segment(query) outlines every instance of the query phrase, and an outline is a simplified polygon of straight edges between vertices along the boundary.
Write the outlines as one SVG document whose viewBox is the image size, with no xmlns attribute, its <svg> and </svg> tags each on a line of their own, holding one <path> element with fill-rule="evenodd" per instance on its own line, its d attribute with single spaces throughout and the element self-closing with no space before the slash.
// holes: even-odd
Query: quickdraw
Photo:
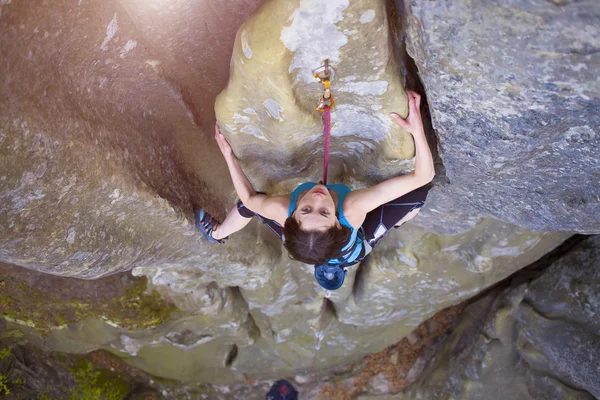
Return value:
<svg viewBox="0 0 600 400">
<path fill-rule="evenodd" d="M 318 103 L 315 110 L 323 112 L 324 138 L 324 170 L 322 183 L 327 184 L 327 180 L 330 146 L 330 134 L 331 126 L 330 117 L 330 112 L 334 105 L 334 97 L 331 93 L 331 89 L 330 85 L 334 75 L 334 71 L 329 65 L 329 61 L 327 58 L 322 66 L 313 71 L 313 75 L 323 86 L 323 94 Z"/>
</svg>

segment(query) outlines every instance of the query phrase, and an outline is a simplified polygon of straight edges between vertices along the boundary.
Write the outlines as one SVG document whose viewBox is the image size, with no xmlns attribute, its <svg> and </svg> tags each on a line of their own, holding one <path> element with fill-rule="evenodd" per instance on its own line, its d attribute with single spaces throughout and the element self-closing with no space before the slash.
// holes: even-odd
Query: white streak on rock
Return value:
<svg viewBox="0 0 600 400">
<path fill-rule="evenodd" d="M 138 341 L 123 334 L 123 335 L 120 336 L 120 343 L 123 351 L 135 357 L 142 346 Z"/>
<path fill-rule="evenodd" d="M 145 63 L 154 69 L 155 69 L 162 63 L 158 60 L 151 60 L 149 59 L 145 61 Z"/>
<path fill-rule="evenodd" d="M 370 110 L 365 108 L 349 104 L 335 105 L 337 106 L 333 109 L 331 119 L 338 122 L 332 126 L 331 137 L 341 137 L 353 135 L 370 140 L 377 141 L 383 141 L 388 130 L 387 122 L 385 122 Z M 391 120 L 388 116 L 383 116 L 386 118 Z"/>
<path fill-rule="evenodd" d="M 402 252 L 398 252 L 398 259 L 404 264 L 412 268 L 416 268 L 418 265 L 418 260 L 411 254 L 406 254 Z"/>
<path fill-rule="evenodd" d="M 253 54 L 253 52 L 248 42 L 248 36 L 246 31 L 243 31 L 241 37 L 241 42 L 242 50 L 244 55 L 247 59 L 251 59 Z"/>
<path fill-rule="evenodd" d="M 258 115 L 256 111 L 252 108 L 246 108 L 242 111 L 246 114 L 251 115 Z"/>
<path fill-rule="evenodd" d="M 246 116 L 242 115 L 238 113 L 234 113 L 233 118 L 233 122 L 237 124 L 240 123 L 246 123 L 244 124 L 250 123 L 250 118 Z"/>
<path fill-rule="evenodd" d="M 350 92 L 361 95 L 383 95 L 387 90 L 389 84 L 385 81 L 376 81 L 366 82 L 350 82 L 345 84 L 337 90 L 344 92 Z"/>
<path fill-rule="evenodd" d="M 301 80 L 307 83 L 314 83 L 313 70 L 322 64 L 323 60 L 329 58 L 332 64 L 340 63 L 339 49 L 347 43 L 347 37 L 339 30 L 335 24 L 343 19 L 342 13 L 348 6 L 348 0 L 333 0 L 326 2 L 314 0 L 301 0 L 300 5 L 291 16 L 291 24 L 281 31 L 280 39 L 289 51 L 294 52 L 289 69 L 290 74 L 298 69 L 296 81 Z"/>
<path fill-rule="evenodd" d="M 115 13 L 112 19 L 108 25 L 106 31 L 106 36 L 100 47 L 103 51 L 105 51 L 107 47 L 108 44 L 116 34 L 118 30 L 118 25 L 117 14 Z"/>
<path fill-rule="evenodd" d="M 124 58 L 127 53 L 132 50 L 137 46 L 137 42 L 134 40 L 128 40 L 128 41 L 122 49 L 120 54 L 120 58 Z"/>
<path fill-rule="evenodd" d="M 541 237 L 535 237 L 531 239 L 522 244 L 521 247 L 524 250 L 529 250 L 533 248 L 535 246 L 541 241 Z"/>
<path fill-rule="evenodd" d="M 460 244 L 457 244 L 441 249 L 441 251 L 448 252 L 453 252 L 459 249 L 460 248 Z"/>
<path fill-rule="evenodd" d="M 489 270 L 493 267 L 493 263 L 490 258 L 479 255 L 475 255 L 473 258 L 466 263 L 466 269 L 474 273 L 481 273 L 485 272 Z"/>
<path fill-rule="evenodd" d="M 491 251 L 491 257 L 494 258 L 504 256 L 510 256 L 515 257 L 523 253 L 523 252 L 519 246 L 512 246 L 514 247 L 498 248 L 492 248 Z"/>
<path fill-rule="evenodd" d="M 254 136 L 262 140 L 268 141 L 268 140 L 260 129 L 252 125 L 245 125 L 240 131 Z"/>
<path fill-rule="evenodd" d="M 263 103 L 269 115 L 273 118 L 281 122 L 283 122 L 283 117 L 279 114 L 284 111 L 284 108 L 278 103 L 274 100 L 272 99 L 268 99 L 263 102 Z"/>
<path fill-rule="evenodd" d="M 373 21 L 373 20 L 375 16 L 375 11 L 371 9 L 367 11 L 360 16 L 359 21 L 362 25 L 363 24 Z"/>
<path fill-rule="evenodd" d="M 76 228 L 72 227 L 68 229 L 67 241 L 69 244 L 73 244 L 75 240 L 75 229 Z"/>
</svg>

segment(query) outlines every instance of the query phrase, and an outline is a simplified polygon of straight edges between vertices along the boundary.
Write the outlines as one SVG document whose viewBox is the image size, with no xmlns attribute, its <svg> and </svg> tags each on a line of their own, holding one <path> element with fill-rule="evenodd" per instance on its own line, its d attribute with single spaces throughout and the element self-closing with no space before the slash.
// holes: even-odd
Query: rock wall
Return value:
<svg viewBox="0 0 600 400">
<path fill-rule="evenodd" d="M 78 2 L 38 3 L 2 2 L 0 49 L 0 92 L 4 101 L 0 115 L 0 194 L 1 260 L 53 274 L 91 279 L 130 269 L 135 265 L 178 263 L 197 264 L 204 244 L 192 231 L 185 215 L 191 215 L 192 204 L 214 204 L 230 200 L 232 187 L 223 160 L 213 157 L 217 147 L 211 136 L 214 98 L 226 83 L 231 48 L 237 28 L 259 2 L 244 2 L 244 10 L 230 2 L 207 11 L 201 4 L 184 1 L 170 2 L 168 6 L 159 2 L 113 1 L 82 1 Z M 218 23 L 224 17 L 228 24 Z"/>
<path fill-rule="evenodd" d="M 409 135 L 391 122 L 389 111 L 406 112 L 401 55 L 394 50 L 399 24 L 389 27 L 388 15 L 402 15 L 399 4 L 392 13 L 381 0 L 327 2 L 319 15 L 314 1 L 276 2 L 223 2 L 207 10 L 204 4 L 182 0 L 168 2 L 127 0 L 106 2 L 83 0 L 53 4 L 0 1 L 0 92 L 4 100 L 0 116 L 0 261 L 51 274 L 91 279 L 129 270 L 148 277 L 156 290 L 185 314 L 151 330 L 130 331 L 100 317 L 52 331 L 39 345 L 52 350 L 83 352 L 104 347 L 156 376 L 220 383 L 243 382 L 248 374 L 265 377 L 322 369 L 348 362 L 397 341 L 438 310 L 469 297 L 542 256 L 564 240 L 569 234 L 534 231 L 517 225 L 561 231 L 597 231 L 597 187 L 589 183 L 597 173 L 597 116 L 590 110 L 597 100 L 593 78 L 579 97 L 569 95 L 561 104 L 569 111 L 561 125 L 540 109 L 558 96 L 550 86 L 548 97 L 514 98 L 516 108 L 534 107 L 535 118 L 494 117 L 491 104 L 460 98 L 458 87 L 435 85 L 454 80 L 442 66 L 443 42 L 452 34 L 427 39 L 432 15 L 449 22 L 435 6 L 418 2 L 408 11 L 410 48 L 421 71 L 447 176 L 440 175 L 418 226 L 407 226 L 389 235 L 363 265 L 352 269 L 343 289 L 335 293 L 321 318 L 324 292 L 316 286 L 310 267 L 289 260 L 279 241 L 256 221 L 222 247 L 207 244 L 191 225 L 192 205 L 201 205 L 220 217 L 235 199 L 225 166 L 211 137 L 214 120 L 213 105 L 218 92 L 228 84 L 216 102 L 217 117 L 256 188 L 280 193 L 305 180 L 318 179 L 321 173 L 320 115 L 312 109 L 321 89 L 308 75 L 327 56 L 335 70 L 331 179 L 358 188 L 411 169 L 413 146 Z M 451 106 L 468 103 L 473 109 L 472 132 L 480 123 L 481 136 L 468 138 Z M 574 55 L 584 83 L 598 58 L 594 51 L 585 56 Z M 496 136 L 508 122 L 526 146 L 516 153 L 514 143 Z M 521 175 L 507 168 L 491 173 L 486 161 L 502 157 L 521 168 Z M 490 56 L 477 62 L 491 70 L 497 61 Z M 516 35 L 511 28 L 499 26 L 498 37 Z M 485 82 L 474 81 L 470 94 L 485 88 Z M 587 2 L 564 6 L 586 10 Z M 585 18 L 582 23 L 593 33 L 595 28 Z M 413 18 L 421 6 L 424 20 Z M 226 82 L 232 46 L 230 81 Z M 259 10 L 241 26 L 255 8 Z"/>
<path fill-rule="evenodd" d="M 419 379 L 407 392 L 388 398 L 393 399 L 445 399 L 449 397 L 468 399 L 500 399 L 504 398 L 535 399 L 594 399 L 600 397 L 600 382 L 597 375 L 600 362 L 600 341 L 598 319 L 600 292 L 600 238 L 588 238 L 577 248 L 551 265 L 543 274 L 530 282 L 492 292 L 467 308 L 456 328 Z"/>
<path fill-rule="evenodd" d="M 173 267 L 134 268 L 134 274 L 150 276 L 159 291 L 167 293 L 180 308 L 200 315 L 183 318 L 197 337 L 209 335 L 215 340 L 197 342 L 193 351 L 183 353 L 171 346 L 164 345 L 166 335 L 185 330 L 180 321 L 167 324 L 161 328 L 132 334 L 115 331 L 111 335 L 106 348 L 128 353 L 127 361 L 158 375 L 177 373 L 178 379 L 213 379 L 213 374 L 205 378 L 203 372 L 224 364 L 232 344 L 238 345 L 237 356 L 231 366 L 231 376 L 238 378 L 242 374 L 267 378 L 329 368 L 358 359 L 368 353 L 378 351 L 408 334 L 421 322 L 440 310 L 470 297 L 540 257 L 567 237 L 561 233 L 538 233 L 493 221 L 484 221 L 475 232 L 452 236 L 438 236 L 417 228 L 398 230 L 382 243 L 373 257 L 348 273 L 344 288 L 331 294 L 331 306 L 321 315 L 324 291 L 317 286 L 310 267 L 290 260 L 282 253 L 280 263 L 266 270 L 261 283 L 243 281 L 242 276 L 246 271 L 225 266 L 221 279 L 239 279 L 239 290 L 213 288 L 211 292 L 196 289 L 205 274 L 191 268 Z M 152 361 L 159 357 L 176 358 L 178 364 L 186 366 L 174 369 Z M 198 354 L 217 350 L 220 356 L 213 359 L 199 359 Z M 218 383 L 231 382 L 230 377 L 221 373 Z M 319 351 L 315 349 L 320 334 L 323 338 Z M 59 342 L 63 333 L 57 332 Z"/>
<path fill-rule="evenodd" d="M 215 105 L 216 115 L 223 132 L 231 143 L 235 153 L 243 162 L 244 170 L 256 186 L 270 192 L 289 192 L 306 179 L 319 180 L 323 171 L 322 114 L 314 109 L 324 90 L 311 73 L 328 59 L 335 73 L 332 88 L 336 104 L 332 110 L 332 141 L 329 182 L 344 182 L 356 187 L 371 184 L 409 170 L 414 152 L 412 137 L 391 119 L 390 112 L 394 111 L 406 116 L 408 111 L 406 95 L 402 85 L 399 67 L 394 56 L 386 9 L 384 1 L 366 1 L 350 2 L 343 0 L 324 2 L 318 7 L 315 2 L 298 0 L 285 2 L 270 1 L 249 21 L 242 26 L 238 34 L 232 58 L 230 79 L 227 88 L 219 96 Z"/>
<path fill-rule="evenodd" d="M 600 9 L 595 1 L 504 1 L 464 1 L 440 2 L 418 1 L 396 1 L 397 8 L 405 14 L 407 50 L 414 59 L 427 94 L 440 152 L 446 170 L 447 184 L 437 186 L 431 194 L 432 205 L 418 221 L 433 231 L 449 233 L 468 229 L 482 216 L 489 216 L 532 229 L 592 233 L 600 232 L 600 188 L 598 184 L 600 144 L 600 85 L 596 72 L 600 66 Z"/>
</svg>

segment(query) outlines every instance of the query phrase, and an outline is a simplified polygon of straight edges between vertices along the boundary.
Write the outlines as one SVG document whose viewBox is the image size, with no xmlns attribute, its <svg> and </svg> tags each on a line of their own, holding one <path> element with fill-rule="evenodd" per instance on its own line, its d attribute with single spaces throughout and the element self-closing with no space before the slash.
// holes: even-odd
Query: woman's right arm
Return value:
<svg viewBox="0 0 600 400">
<path fill-rule="evenodd" d="M 360 226 L 368 212 L 380 206 L 428 183 L 434 178 L 435 172 L 433 159 L 425 135 L 419 108 L 421 98 L 416 92 L 408 91 L 409 109 L 409 114 L 406 120 L 402 119 L 398 114 L 391 115 L 404 129 L 412 134 L 415 145 L 415 167 L 413 171 L 407 174 L 389 179 L 372 187 L 351 192 L 344 202 L 344 212 L 349 222 L 354 226 Z"/>
<path fill-rule="evenodd" d="M 239 165 L 238 161 L 229 144 L 225 137 L 221 133 L 218 125 L 215 125 L 215 138 L 227 164 L 236 193 L 246 208 L 267 218 L 272 219 L 283 225 L 287 215 L 289 203 L 289 195 L 285 196 L 268 196 L 264 194 L 257 194 L 254 188 Z"/>
</svg>

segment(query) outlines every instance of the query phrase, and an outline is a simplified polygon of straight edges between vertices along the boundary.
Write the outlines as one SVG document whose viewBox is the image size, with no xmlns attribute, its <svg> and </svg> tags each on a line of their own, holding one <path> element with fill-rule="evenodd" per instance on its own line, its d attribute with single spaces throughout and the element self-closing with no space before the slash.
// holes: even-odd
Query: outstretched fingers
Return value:
<svg viewBox="0 0 600 400">
<path fill-rule="evenodd" d="M 421 96 L 417 93 L 411 90 L 407 90 L 407 96 L 409 104 L 409 111 L 406 119 L 401 118 L 397 113 L 392 113 L 391 115 L 394 120 L 403 128 L 407 131 L 411 133 L 415 133 L 422 130 L 422 122 L 420 112 L 420 106 Z"/>
<path fill-rule="evenodd" d="M 419 94 L 411 90 L 407 91 L 408 96 L 409 104 L 411 110 L 413 109 L 417 109 L 420 107 L 421 97 Z"/>
<path fill-rule="evenodd" d="M 227 140 L 224 136 L 220 131 L 218 124 L 215 124 L 215 139 L 223 155 L 227 157 L 227 156 L 231 155 L 232 152 L 231 147 Z"/>
</svg>

